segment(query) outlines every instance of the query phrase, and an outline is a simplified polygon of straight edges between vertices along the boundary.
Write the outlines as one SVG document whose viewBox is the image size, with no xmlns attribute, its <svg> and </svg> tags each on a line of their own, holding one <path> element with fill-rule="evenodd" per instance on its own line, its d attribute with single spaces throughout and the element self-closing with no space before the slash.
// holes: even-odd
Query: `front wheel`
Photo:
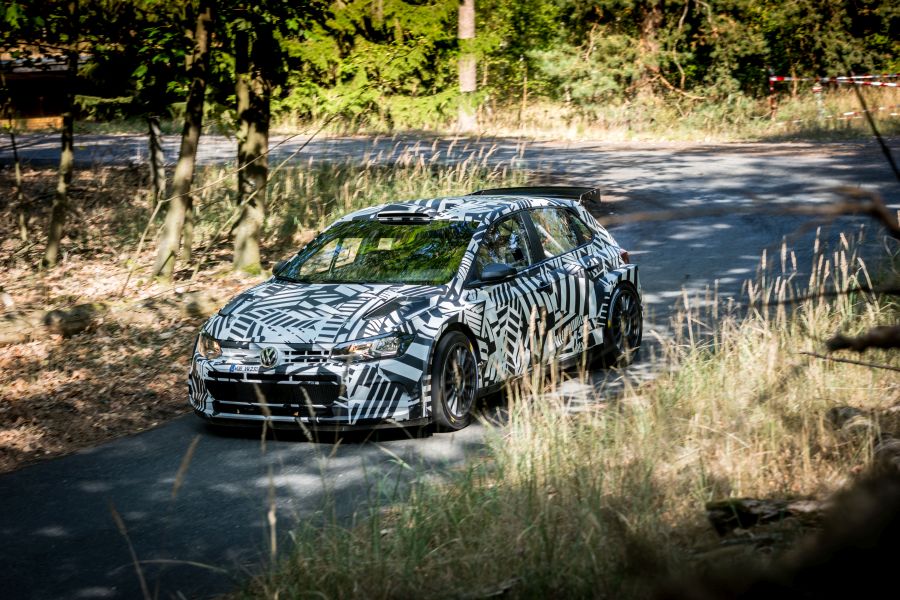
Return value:
<svg viewBox="0 0 900 600">
<path fill-rule="evenodd" d="M 604 341 L 600 360 L 602 366 L 625 366 L 631 363 L 640 348 L 642 338 L 643 316 L 640 298 L 636 290 L 628 285 L 621 285 L 614 290 L 610 301 L 607 322 L 604 333 Z"/>
<path fill-rule="evenodd" d="M 478 386 L 477 364 L 474 351 L 468 338 L 460 332 L 454 331 L 442 337 L 437 346 L 432 364 L 431 393 L 431 405 L 432 415 L 439 429 L 453 431 L 460 430 L 469 424 L 471 417 L 470 412 L 477 394 Z"/>
</svg>

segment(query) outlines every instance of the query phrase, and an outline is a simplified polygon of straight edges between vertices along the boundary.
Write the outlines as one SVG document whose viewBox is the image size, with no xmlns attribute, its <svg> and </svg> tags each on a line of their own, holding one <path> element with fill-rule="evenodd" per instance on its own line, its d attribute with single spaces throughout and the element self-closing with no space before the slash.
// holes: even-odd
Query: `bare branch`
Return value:
<svg viewBox="0 0 900 600">
<path fill-rule="evenodd" d="M 868 109 L 866 102 L 859 85 L 851 85 L 854 89 L 862 110 L 873 134 L 878 142 L 881 149 L 898 182 L 900 182 L 900 172 L 889 147 L 885 142 L 873 119 L 872 115 Z M 840 58 L 844 65 L 846 71 L 852 75 L 854 74 L 847 61 L 846 57 L 841 53 Z"/>
<path fill-rule="evenodd" d="M 699 96 L 688 92 L 675 86 L 667 80 L 663 74 L 657 70 L 655 74 L 657 79 L 663 83 L 666 88 L 693 100 L 706 100 L 707 96 Z M 678 67 L 681 70 L 680 64 Z"/>
<path fill-rule="evenodd" d="M 881 295 L 896 296 L 900 296 L 900 284 L 896 282 L 888 285 L 874 287 L 866 285 L 840 290 L 829 290 L 813 293 L 800 295 L 782 300 L 759 302 L 755 302 L 737 303 L 752 307 L 761 307 L 785 305 L 794 305 L 810 300 L 841 297 L 857 293 L 870 294 L 877 296 Z"/>
<path fill-rule="evenodd" d="M 813 357 L 831 361 L 855 365 L 900 372 L 900 367 L 869 362 L 846 359 L 816 353 L 812 352 L 802 351 L 798 353 Z"/>
<path fill-rule="evenodd" d="M 893 326 L 884 326 L 874 327 L 862 335 L 855 337 L 850 337 L 839 334 L 829 339 L 826 344 L 829 351 L 848 349 L 861 353 L 870 348 L 878 348 L 885 349 L 900 348 L 900 325 Z"/>
</svg>

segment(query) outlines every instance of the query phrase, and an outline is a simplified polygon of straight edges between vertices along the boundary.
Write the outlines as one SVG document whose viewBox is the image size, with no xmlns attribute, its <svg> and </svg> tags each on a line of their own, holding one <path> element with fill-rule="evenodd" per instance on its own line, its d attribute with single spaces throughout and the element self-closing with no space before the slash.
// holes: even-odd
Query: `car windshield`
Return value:
<svg viewBox="0 0 900 600">
<path fill-rule="evenodd" d="M 279 278 L 298 282 L 319 283 L 392 283 L 434 285 L 446 283 L 454 276 L 476 227 L 476 223 L 459 221 L 437 221 L 422 223 L 386 223 L 375 220 L 352 220 L 337 224 L 319 235 L 276 273 Z"/>
</svg>

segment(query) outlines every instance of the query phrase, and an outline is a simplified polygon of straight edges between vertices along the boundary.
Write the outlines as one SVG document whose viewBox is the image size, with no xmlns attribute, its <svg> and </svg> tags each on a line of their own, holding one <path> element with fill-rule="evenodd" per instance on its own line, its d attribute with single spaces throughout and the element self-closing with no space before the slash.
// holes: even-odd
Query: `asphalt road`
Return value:
<svg viewBox="0 0 900 600">
<path fill-rule="evenodd" d="M 146 432 L 0 476 L 0 595 L 4 598 L 140 598 L 141 590 L 129 544 L 153 596 L 196 598 L 226 591 L 268 560 L 271 551 L 268 513 L 273 505 L 280 549 L 288 545 L 286 533 L 297 520 L 322 519 L 321 508 L 329 503 L 342 520 L 365 510 L 367 503 L 390 502 L 412 479 L 431 476 L 463 463 L 482 448 L 487 429 L 478 425 L 453 435 L 441 434 L 410 440 L 400 431 L 344 438 L 340 444 L 308 442 L 297 436 L 263 442 L 255 434 L 221 434 L 208 431 L 191 415 Z M 658 208 L 722 207 L 722 216 L 623 224 L 612 232 L 639 265 L 649 316 L 647 329 L 665 336 L 674 301 L 685 292 L 698 293 L 717 284 L 721 296 L 739 298 L 742 280 L 754 274 L 762 251 L 777 257 L 783 239 L 796 251 L 801 268 L 810 262 L 815 225 L 822 225 L 825 243 L 835 245 L 839 229 L 856 229 L 867 220 L 847 217 L 833 223 L 818 223 L 807 217 L 728 214 L 730 209 L 752 205 L 827 203 L 835 198 L 834 188 L 843 185 L 879 191 L 895 210 L 900 208 L 900 188 L 874 143 L 707 146 L 610 146 L 600 143 L 520 145 L 514 140 L 484 140 L 475 142 L 343 139 L 315 141 L 296 155 L 295 160 L 396 160 L 440 150 L 444 162 L 484 158 L 540 171 L 551 182 L 600 185 L 612 201 L 600 211 L 617 213 Z M 79 164 L 141 162 L 146 154 L 141 136 L 95 136 L 78 140 L 77 155 Z M 35 163 L 56 163 L 55 136 L 21 136 L 20 156 Z M 618 377 L 601 371 L 593 375 L 593 392 L 573 384 L 565 389 L 574 399 L 603 397 Z M 224 138 L 205 138 L 200 155 L 203 162 L 231 161 L 234 143 Z M 653 373 L 648 353 L 625 374 L 638 378 Z M 289 140 L 273 151 L 276 160 L 289 157 L 303 140 Z M 181 461 L 196 438 L 196 447 L 175 495 Z M 880 227 L 867 233 L 872 256 L 881 242 Z M 0 146 L 0 167 L 11 161 L 8 146 Z M 174 159 L 175 137 L 166 140 L 167 158 Z M 115 514 L 120 515 L 124 530 L 117 526 Z"/>
</svg>

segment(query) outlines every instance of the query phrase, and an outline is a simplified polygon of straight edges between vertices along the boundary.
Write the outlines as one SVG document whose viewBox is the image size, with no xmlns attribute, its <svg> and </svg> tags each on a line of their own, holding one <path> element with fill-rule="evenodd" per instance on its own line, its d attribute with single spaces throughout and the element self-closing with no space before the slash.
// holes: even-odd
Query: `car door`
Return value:
<svg viewBox="0 0 900 600">
<path fill-rule="evenodd" d="M 485 357 L 484 380 L 489 385 L 523 374 L 530 368 L 534 357 L 534 350 L 537 346 L 541 315 L 547 312 L 551 299 L 550 286 L 533 267 L 535 262 L 534 247 L 521 212 L 500 219 L 489 227 L 477 251 L 468 284 L 475 291 L 474 302 L 483 303 L 483 313 L 481 338 L 488 341 L 488 353 Z M 508 264 L 518 271 L 514 277 L 498 283 L 481 283 L 479 277 L 483 268 L 490 263 Z"/>
<path fill-rule="evenodd" d="M 570 223 L 584 245 L 580 247 L 578 261 L 582 269 L 581 274 L 588 282 L 588 301 L 587 316 L 590 320 L 589 329 L 595 331 L 603 326 L 603 321 L 600 309 L 606 294 L 606 285 L 604 278 L 611 264 L 612 257 L 618 254 L 615 250 L 611 249 L 608 244 L 575 214 L 568 213 Z"/>
<path fill-rule="evenodd" d="M 589 333 L 596 326 L 592 319 L 597 313 L 600 301 L 595 281 L 602 273 L 604 262 L 591 254 L 590 231 L 573 213 L 563 207 L 545 207 L 530 210 L 529 214 L 536 239 L 536 251 L 539 256 L 539 276 L 551 285 L 551 311 L 546 322 L 547 333 L 544 360 L 565 359 L 582 352 Z"/>
</svg>

